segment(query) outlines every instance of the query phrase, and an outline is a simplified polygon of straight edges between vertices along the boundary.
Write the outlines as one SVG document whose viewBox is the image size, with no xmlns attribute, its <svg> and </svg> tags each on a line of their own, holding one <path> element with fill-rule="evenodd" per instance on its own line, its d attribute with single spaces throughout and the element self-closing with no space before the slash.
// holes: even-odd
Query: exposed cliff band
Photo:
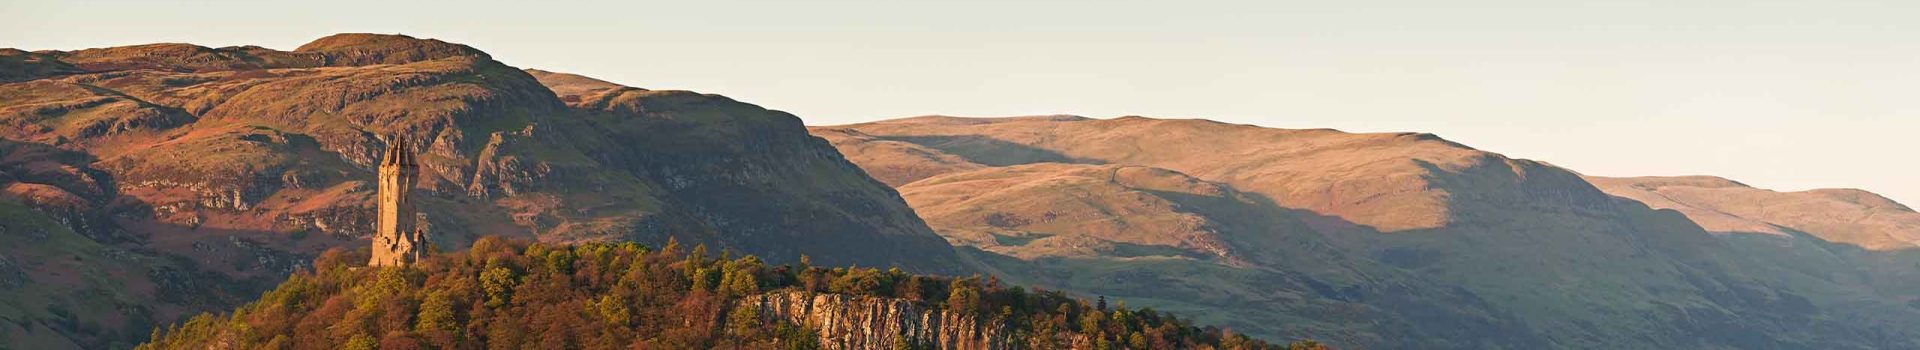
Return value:
<svg viewBox="0 0 1920 350">
<path fill-rule="evenodd" d="M 891 349 L 897 343 L 915 344 L 930 349 L 1014 349 L 1003 323 L 983 322 L 977 317 L 961 312 L 929 308 L 904 299 L 866 297 L 841 294 L 822 294 L 788 291 L 765 294 L 743 300 L 739 306 L 753 308 L 763 319 L 783 321 L 813 327 L 819 334 L 819 343 L 823 348 L 840 350 Z"/>
</svg>

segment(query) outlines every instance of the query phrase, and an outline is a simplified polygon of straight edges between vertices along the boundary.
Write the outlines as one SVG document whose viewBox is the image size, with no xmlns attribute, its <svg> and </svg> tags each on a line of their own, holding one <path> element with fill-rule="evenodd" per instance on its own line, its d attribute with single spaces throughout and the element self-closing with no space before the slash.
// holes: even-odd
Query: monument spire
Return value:
<svg viewBox="0 0 1920 350">
<path fill-rule="evenodd" d="M 372 256 L 368 266 L 404 266 L 425 257 L 427 243 L 424 233 L 416 229 L 417 215 L 411 201 L 411 190 L 418 179 L 418 165 L 414 153 L 405 140 L 397 136 L 388 138 L 388 146 L 378 166 L 378 206 L 376 234 L 372 239 Z"/>
</svg>

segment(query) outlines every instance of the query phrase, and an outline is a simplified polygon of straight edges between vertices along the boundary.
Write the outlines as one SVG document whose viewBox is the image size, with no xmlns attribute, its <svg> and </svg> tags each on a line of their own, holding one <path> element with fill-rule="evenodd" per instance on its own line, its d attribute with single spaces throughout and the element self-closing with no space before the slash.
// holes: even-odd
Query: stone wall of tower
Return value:
<svg viewBox="0 0 1920 350">
<path fill-rule="evenodd" d="M 427 241 L 423 233 L 415 228 L 418 218 L 411 200 L 411 192 L 418 178 L 419 168 L 414 155 L 404 140 L 395 139 L 391 142 L 378 168 L 378 211 L 376 233 L 372 240 L 371 259 L 368 266 L 404 266 L 425 257 Z"/>
</svg>

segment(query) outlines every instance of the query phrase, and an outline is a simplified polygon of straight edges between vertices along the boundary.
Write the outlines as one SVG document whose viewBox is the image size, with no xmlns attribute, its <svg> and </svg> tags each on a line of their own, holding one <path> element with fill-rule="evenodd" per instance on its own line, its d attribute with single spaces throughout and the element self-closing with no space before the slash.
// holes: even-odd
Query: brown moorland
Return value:
<svg viewBox="0 0 1920 350">
<path fill-rule="evenodd" d="M 889 178 L 928 223 L 955 245 L 973 248 L 968 255 L 1020 283 L 1114 297 L 1276 339 L 1316 338 L 1369 348 L 1905 348 L 1920 329 L 1904 325 L 1920 319 L 1913 280 L 1920 254 L 1906 249 L 1876 250 L 1875 236 L 1906 237 L 1896 220 L 1872 219 L 1886 224 L 1845 226 L 1808 218 L 1900 218 L 1913 212 L 1856 191 L 1820 191 L 1798 200 L 1745 200 L 1742 205 L 1794 210 L 1791 215 L 1757 209 L 1740 215 L 1778 227 L 1849 231 L 1804 235 L 1732 235 L 1709 232 L 1716 224 L 1661 203 L 1639 200 L 1547 163 L 1511 158 L 1420 133 L 1356 134 L 1324 129 L 1288 130 L 1197 120 L 1055 116 L 988 118 L 930 116 L 811 129 L 879 178 Z M 1862 332 L 1903 336 L 1858 338 Z M 1199 254 L 1212 245 L 1227 254 Z"/>
<path fill-rule="evenodd" d="M 1779 192 L 1751 187 L 1734 181 L 1710 176 L 1609 178 L 1589 176 L 1588 180 L 1610 194 L 1646 203 L 1653 208 L 1678 210 L 1708 231 L 1724 233 L 1756 233 L 1788 235 L 1790 231 L 1803 232 L 1825 241 L 1853 245 L 1872 250 L 1898 250 L 1920 248 L 1920 213 L 1880 195 L 1856 189 L 1820 189 L 1792 192 Z"/>
</svg>

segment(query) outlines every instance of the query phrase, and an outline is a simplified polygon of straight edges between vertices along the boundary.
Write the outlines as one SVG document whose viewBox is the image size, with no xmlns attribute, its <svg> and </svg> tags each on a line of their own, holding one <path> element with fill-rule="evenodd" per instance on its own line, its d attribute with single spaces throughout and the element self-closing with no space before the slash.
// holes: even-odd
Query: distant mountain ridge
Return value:
<svg viewBox="0 0 1920 350">
<path fill-rule="evenodd" d="M 1378 134 L 1351 134 L 1325 129 L 1294 130 L 1258 128 L 1201 120 L 1166 120 L 1132 117 L 1104 120 L 1059 116 L 977 119 L 931 116 L 853 125 L 845 128 L 936 147 L 971 161 L 999 165 L 1047 162 L 1154 165 L 1218 181 L 1242 183 L 1242 187 L 1262 193 L 1290 207 L 1304 208 L 1389 232 L 1436 228 L 1456 219 L 1448 200 L 1470 200 L 1507 203 L 1529 202 L 1530 191 L 1552 189 L 1562 183 L 1583 183 L 1576 175 L 1530 161 L 1513 159 L 1473 149 L 1428 134 L 1406 133 Z M 1482 178 L 1471 176 L 1480 172 L 1504 177 L 1523 187 L 1482 188 L 1465 198 L 1442 198 L 1456 191 L 1448 186 L 1470 186 Z M 1595 190 L 1539 199 L 1555 199 L 1562 206 L 1605 206 L 1607 196 Z M 1307 165 L 1282 167 L 1259 165 L 1280 162 Z M 1214 166 L 1218 162 L 1229 162 L 1237 166 Z"/>
<path fill-rule="evenodd" d="M 509 66 L 470 46 L 398 35 L 340 34 L 292 50 L 159 44 L 67 51 L 0 51 L 0 260 L 0 348 L 123 348 L 146 338 L 148 329 L 200 311 L 225 310 L 254 298 L 331 247 L 362 247 L 371 228 L 371 164 L 389 139 L 405 139 L 422 157 L 421 222 L 440 250 L 462 250 L 478 235 L 497 234 L 556 243 L 635 241 L 658 245 L 670 239 L 787 262 L 888 267 L 938 274 L 991 273 L 1013 284 L 1105 296 L 1271 340 L 1316 339 L 1367 348 L 1504 349 L 1582 348 L 1849 349 L 1920 348 L 1920 215 L 1906 206 L 1862 190 L 1767 191 L 1712 177 L 1614 178 L 1587 176 L 1538 161 L 1512 158 L 1422 133 L 1348 133 L 1327 129 L 1277 129 L 1193 119 L 1093 118 L 1066 115 L 990 118 L 930 116 L 839 126 L 804 126 L 796 116 L 715 95 L 632 87 L 578 75 Z"/>
<path fill-rule="evenodd" d="M 1706 176 L 1685 177 L 1639 177 L 1627 178 L 1587 177 L 1608 193 L 1642 202 L 1659 209 L 1672 209 L 1681 212 L 1709 231 L 1727 233 L 1757 233 L 1786 235 L 1788 230 L 1806 232 L 1827 241 L 1850 244 L 1873 250 L 1920 249 L 1920 214 L 1908 207 L 1880 195 L 1857 189 L 1822 189 L 1794 192 L 1778 192 L 1755 188 L 1731 180 Z"/>
<path fill-rule="evenodd" d="M 1774 195 L 1722 179 L 1597 179 L 1536 161 L 1509 158 L 1420 133 L 1351 134 L 1327 129 L 1288 130 L 1196 120 L 1056 116 L 989 118 L 929 116 L 812 129 L 876 177 L 890 181 L 938 233 L 1015 281 L 1082 293 L 1115 296 L 1276 339 L 1311 338 L 1383 348 L 1908 348 L 1920 330 L 1920 305 L 1911 276 L 1920 275 L 1920 251 L 1891 245 L 1914 231 L 1898 231 L 1911 210 L 1863 192 L 1829 191 Z M 1783 234 L 1727 235 L 1701 207 L 1731 213 L 1726 221 L 1782 228 Z M 1646 197 L 1696 187 L 1748 194 L 1738 205 L 1713 201 L 1718 191 L 1662 203 Z M 1137 168 L 1199 187 L 1140 186 L 1144 178 L 1089 174 Z M 1787 215 L 1750 206 L 1780 202 L 1829 214 Z M 1204 254 L 1191 237 L 1205 237 L 1226 254 Z"/>
</svg>

